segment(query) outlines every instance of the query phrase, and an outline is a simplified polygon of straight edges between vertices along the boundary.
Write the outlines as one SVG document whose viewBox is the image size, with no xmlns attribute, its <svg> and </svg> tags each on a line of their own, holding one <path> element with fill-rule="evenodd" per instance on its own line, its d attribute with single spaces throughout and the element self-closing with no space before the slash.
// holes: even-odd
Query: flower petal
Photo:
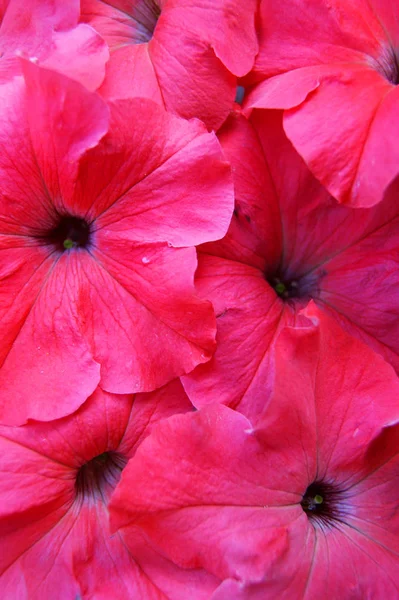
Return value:
<svg viewBox="0 0 399 600">
<path fill-rule="evenodd" d="M 196 264 L 196 249 L 172 249 L 165 245 L 136 246 L 108 239 L 102 246 L 107 252 L 93 251 L 95 261 L 88 258 L 82 266 L 82 280 L 77 301 L 85 333 L 88 339 L 92 340 L 94 355 L 101 365 L 101 384 L 104 389 L 117 393 L 127 393 L 133 391 L 151 391 L 209 359 L 214 350 L 215 323 L 211 304 L 195 296 L 192 280 Z"/>
</svg>

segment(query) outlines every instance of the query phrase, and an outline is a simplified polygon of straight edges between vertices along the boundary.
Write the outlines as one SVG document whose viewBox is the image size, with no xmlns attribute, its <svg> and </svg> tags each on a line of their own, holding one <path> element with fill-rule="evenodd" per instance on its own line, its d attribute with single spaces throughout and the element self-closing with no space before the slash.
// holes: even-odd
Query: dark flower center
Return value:
<svg viewBox="0 0 399 600">
<path fill-rule="evenodd" d="M 287 281 L 280 278 L 276 276 L 277 277 L 272 277 L 269 281 L 270 285 L 273 287 L 277 294 L 279 296 L 284 299 L 299 297 L 301 297 L 301 291 L 298 282 L 295 280 Z"/>
<path fill-rule="evenodd" d="M 61 216 L 58 221 L 57 225 L 43 236 L 45 241 L 55 245 L 58 250 L 63 251 L 75 248 L 85 248 L 89 245 L 90 239 L 90 224 L 81 218 L 72 216 Z"/>
<path fill-rule="evenodd" d="M 293 273 L 289 274 L 285 272 L 276 271 L 270 274 L 265 273 L 265 279 L 281 299 L 290 303 L 300 300 L 309 300 L 317 296 L 319 291 L 319 283 L 326 273 L 324 270 L 311 270 L 307 274 L 296 276 Z"/>
<path fill-rule="evenodd" d="M 399 63 L 398 58 L 395 54 L 394 57 L 393 64 L 390 81 L 393 85 L 398 85 L 399 83 Z"/>
<path fill-rule="evenodd" d="M 110 451 L 99 455 L 89 461 L 80 467 L 77 474 L 75 484 L 76 496 L 80 499 L 96 499 L 101 498 L 106 501 L 119 481 L 123 469 L 127 463 L 127 459 L 119 453 Z"/>
<path fill-rule="evenodd" d="M 152 38 L 161 12 L 160 6 L 156 0 L 140 0 L 132 10 L 132 17 L 136 24 L 136 29 L 133 38 L 134 43 L 136 44 L 149 42 Z"/>
<path fill-rule="evenodd" d="M 238 85 L 236 89 L 236 91 L 235 102 L 241 105 L 242 105 L 244 100 L 245 94 L 245 88 L 242 86 Z"/>
<path fill-rule="evenodd" d="M 310 520 L 319 525 L 333 526 L 335 521 L 340 521 L 343 513 L 342 497 L 342 493 L 333 486 L 327 483 L 316 481 L 309 486 L 303 496 L 301 503 L 302 508 Z"/>
<path fill-rule="evenodd" d="M 393 49 L 391 49 L 385 53 L 383 57 L 379 60 L 377 65 L 377 69 L 391 84 L 395 86 L 399 84 L 399 59 L 397 55 Z"/>
</svg>

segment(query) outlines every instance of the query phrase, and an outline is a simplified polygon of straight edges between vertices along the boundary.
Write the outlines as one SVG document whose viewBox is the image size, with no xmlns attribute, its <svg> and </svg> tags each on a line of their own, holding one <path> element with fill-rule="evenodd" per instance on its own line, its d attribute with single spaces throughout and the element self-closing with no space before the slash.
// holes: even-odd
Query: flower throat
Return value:
<svg viewBox="0 0 399 600">
<path fill-rule="evenodd" d="M 119 453 L 110 451 L 99 455 L 95 457 L 80 467 L 77 473 L 75 484 L 76 497 L 79 499 L 95 499 L 100 496 L 103 499 L 110 495 L 119 481 L 123 469 L 127 463 L 127 459 Z"/>
<path fill-rule="evenodd" d="M 45 242 L 52 244 L 57 250 L 62 251 L 69 250 L 73 248 L 87 248 L 90 243 L 90 237 L 91 231 L 90 224 L 82 218 L 68 215 L 60 216 L 57 223 L 52 229 L 41 236 Z"/>
</svg>

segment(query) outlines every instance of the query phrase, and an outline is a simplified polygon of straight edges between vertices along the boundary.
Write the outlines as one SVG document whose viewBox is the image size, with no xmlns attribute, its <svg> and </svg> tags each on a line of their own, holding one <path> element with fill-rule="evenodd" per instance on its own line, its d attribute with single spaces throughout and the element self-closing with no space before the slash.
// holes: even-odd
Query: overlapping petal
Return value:
<svg viewBox="0 0 399 600">
<path fill-rule="evenodd" d="M 351 600 L 399 598 L 399 341 L 399 237 L 399 154 L 396 134 L 399 81 L 399 8 L 387 0 L 291 0 L 278 4 L 263 0 L 43 0 L 0 0 L 0 456 L 0 595 L 6 599 L 125 600 L 311 600 L 326 595 Z"/>
<path fill-rule="evenodd" d="M 79 16 L 79 0 L 71 0 L 67 2 L 60 0 L 30 0 L 28 4 L 20 0 L 8 0 L 0 9 L 0 80 L 10 79 L 20 72 L 19 55 L 34 59 L 42 65 L 60 72 L 81 83 L 92 90 L 98 89 L 104 78 L 105 64 L 110 56 L 106 43 L 94 29 L 84 24 L 78 24 Z"/>
<path fill-rule="evenodd" d="M 201 565 L 226 581 L 214 597 L 225 598 L 236 589 L 238 598 L 274 598 L 277 594 L 287 598 L 311 598 L 322 593 L 326 582 L 337 597 L 350 589 L 351 597 L 397 593 L 399 582 L 395 574 L 398 552 L 396 511 L 389 510 L 398 500 L 397 486 L 385 487 L 386 496 L 375 489 L 376 466 L 385 470 L 383 480 L 388 481 L 397 475 L 397 437 L 384 433 L 397 426 L 399 415 L 399 382 L 391 367 L 369 348 L 346 333 L 313 305 L 308 311 L 314 326 L 300 331 L 288 327 L 280 335 L 276 345 L 275 386 L 264 417 L 254 429 L 245 417 L 224 406 L 209 406 L 194 414 L 172 417 L 155 428 L 126 469 L 111 504 L 113 527 L 140 526 L 179 566 Z M 312 486 L 319 486 L 326 495 L 315 499 L 323 508 L 312 513 L 304 502 Z M 391 459 L 387 465 L 382 456 L 372 459 L 376 445 L 381 442 Z M 366 524 L 361 521 L 362 510 L 367 516 Z M 370 536 L 373 526 L 379 534 Z M 381 577 L 386 570 L 390 577 Z"/>
<path fill-rule="evenodd" d="M 192 280 L 196 266 L 194 244 L 221 237 L 228 228 L 233 200 L 229 169 L 214 135 L 206 133 L 200 122 L 188 123 L 170 116 L 148 100 L 129 100 L 111 106 L 112 118 L 109 126 L 108 108 L 101 99 L 67 78 L 25 63 L 26 88 L 21 78 L 4 87 L 2 98 L 6 125 L 3 131 L 1 220 L 2 276 L 4 283 L 1 302 L 3 347 L 2 366 L 0 371 L 2 417 L 8 423 L 22 423 L 28 418 L 54 419 L 76 410 L 98 384 L 100 375 L 106 390 L 115 392 L 150 391 L 209 359 L 214 349 L 215 324 L 211 304 L 196 297 Z M 15 370 L 22 348 L 28 348 L 29 358 Z M 26 389 L 27 381 L 34 381 L 34 388 Z M 7 142 L 12 136 L 16 142 L 12 148 Z"/>
<path fill-rule="evenodd" d="M 108 523 L 108 502 L 123 467 L 156 422 L 173 414 L 190 410 L 190 405 L 178 381 L 150 395 L 118 396 L 98 390 L 75 415 L 47 424 L 33 422 L 21 428 L 1 427 L 0 443 L 4 456 L 0 472 L 3 496 L 0 523 L 3 544 L 7 544 L 7 553 L 2 554 L 0 580 L 4 594 L 12 596 L 17 589 L 21 598 L 61 597 L 74 599 L 76 595 L 121 598 L 131 595 L 155 599 L 182 598 L 183 585 L 190 585 L 195 598 L 205 598 L 215 586 L 214 578 L 198 570 L 183 572 L 157 553 L 131 529 L 123 536 L 111 536 Z M 110 456 L 115 456 L 115 463 L 108 461 Z"/>
<path fill-rule="evenodd" d="M 167 110 L 186 118 L 199 117 L 210 129 L 218 129 L 230 111 L 235 96 L 236 78 L 245 75 L 251 69 L 258 48 L 255 31 L 255 18 L 256 2 L 252 0 L 244 5 L 236 0 L 201 1 L 173 0 L 162 2 L 151 0 L 136 0 L 128 3 L 120 0 L 105 4 L 102 0 L 83 0 L 82 5 L 82 19 L 93 26 L 107 41 L 112 51 L 102 92 L 107 98 L 123 98 L 135 96 L 145 96 L 163 104 Z"/>
<path fill-rule="evenodd" d="M 279 114 L 258 111 L 249 124 L 241 115 L 232 116 L 220 133 L 221 144 L 232 163 L 235 182 L 236 204 L 234 216 L 227 236 L 221 241 L 201 247 L 196 283 L 201 294 L 213 302 L 218 320 L 218 347 L 213 359 L 184 378 L 184 386 L 197 407 L 213 401 L 211 391 L 217 389 L 219 401 L 239 409 L 253 420 L 267 401 L 273 382 L 273 342 L 282 325 L 306 327 L 309 323 L 302 311 L 311 298 L 351 333 L 370 345 L 398 369 L 399 348 L 396 337 L 399 315 L 397 308 L 398 266 L 398 229 L 397 180 L 390 186 L 383 201 L 375 208 L 355 210 L 338 205 L 312 176 L 283 133 Z"/>
<path fill-rule="evenodd" d="M 331 2 L 308 2 L 293 0 L 288 11 L 281 5 L 263 1 L 260 10 L 261 28 L 260 50 L 253 73 L 248 79 L 248 85 L 264 80 L 248 99 L 248 107 L 279 108 L 287 109 L 284 118 L 285 131 L 314 174 L 339 202 L 359 207 L 370 207 L 381 201 L 387 187 L 397 175 L 398 153 L 394 131 L 398 104 L 398 92 L 396 86 L 399 77 L 396 41 L 399 35 L 399 11 L 386 3 L 361 1 L 349 3 L 338 0 Z"/>
</svg>

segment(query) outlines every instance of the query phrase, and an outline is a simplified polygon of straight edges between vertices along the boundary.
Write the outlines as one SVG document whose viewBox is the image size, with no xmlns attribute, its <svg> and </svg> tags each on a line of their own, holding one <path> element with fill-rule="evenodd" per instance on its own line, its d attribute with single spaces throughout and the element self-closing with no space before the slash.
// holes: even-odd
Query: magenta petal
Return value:
<svg viewBox="0 0 399 600">
<path fill-rule="evenodd" d="M 187 376 L 183 378 L 184 386 L 194 405 L 200 407 L 210 403 L 219 402 L 236 408 L 251 419 L 255 419 L 263 412 L 273 385 L 273 347 L 275 339 L 282 327 L 289 324 L 294 325 L 297 319 L 292 311 L 286 310 L 259 270 L 237 262 L 200 254 L 196 283 L 202 298 L 211 298 L 218 319 L 217 350 L 210 362 L 200 366 Z M 299 317 L 299 322 L 307 322 Z"/>
<path fill-rule="evenodd" d="M 209 134 L 198 120 L 190 123 L 170 115 L 155 104 L 142 98 L 114 103 L 110 126 L 107 106 L 101 98 L 70 79 L 25 61 L 26 85 L 19 77 L 3 87 L 1 110 L 4 117 L 0 171 L 3 181 L 0 199 L 1 278 L 7 282 L 2 301 L 3 368 L 0 375 L 4 383 L 2 402 L 8 423 L 23 423 L 29 418 L 55 419 L 77 409 L 98 384 L 100 366 L 102 383 L 107 390 L 121 393 L 152 390 L 208 360 L 215 349 L 215 320 L 211 303 L 196 296 L 192 279 L 197 265 L 194 244 L 222 238 L 228 227 L 233 207 L 233 192 L 230 170 L 214 134 Z M 29 356 L 20 369 L 18 362 L 22 347 L 29 347 Z M 37 389 L 27 388 L 27 380 L 33 380 Z M 10 394 L 17 400 L 15 407 L 8 402 Z M 151 193 L 158 186 L 163 193 Z M 50 390 L 52 403 L 45 399 Z"/>
<path fill-rule="evenodd" d="M 111 102 L 111 123 L 109 133 L 97 147 L 88 153 L 81 162 L 78 186 L 73 201 L 76 208 L 96 220 L 96 228 L 114 231 L 124 238 L 146 242 L 169 241 L 172 245 L 185 246 L 220 238 L 224 235 L 228 227 L 233 209 L 233 189 L 229 166 L 214 135 L 206 132 L 204 125 L 197 120 L 189 122 L 171 115 L 149 100 L 136 98 Z"/>
<path fill-rule="evenodd" d="M 122 0 L 104 3 L 100 0 L 85 0 L 82 4 L 82 19 L 93 26 L 107 41 L 112 52 L 102 92 L 108 98 L 148 97 L 163 105 L 168 111 L 188 119 L 196 117 L 202 120 L 208 128 L 216 130 L 220 127 L 232 108 L 236 92 L 237 78 L 246 74 L 252 67 L 258 48 L 255 27 L 256 0 L 248 0 L 244 6 L 237 0 L 215 0 L 210 8 L 209 3 L 187 0 L 173 0 L 169 2 L 157 2 L 142 0 L 127 3 Z"/>
<path fill-rule="evenodd" d="M 349 493 L 354 507 L 351 514 L 351 523 L 354 528 L 362 532 L 371 540 L 383 548 L 388 548 L 393 550 L 397 556 L 399 552 L 399 517 L 397 509 L 396 490 L 397 479 L 399 472 L 399 464 L 398 425 L 395 424 L 384 429 L 371 445 L 367 454 L 364 467 L 364 471 L 369 473 L 349 488 Z"/>
<path fill-rule="evenodd" d="M 311 2 L 304 0 L 291 0 L 289 12 L 284 4 L 271 3 L 267 0 L 261 0 L 258 18 L 259 42 L 259 51 L 251 78 L 256 80 L 304 67 L 319 65 L 334 65 L 348 63 L 370 62 L 371 57 L 377 61 L 382 59 L 382 46 L 388 41 L 387 30 L 381 23 L 379 12 L 383 2 L 368 2 L 364 0 L 353 0 L 349 3 L 342 0 Z M 397 10 L 396 4 L 390 16 Z"/>
<path fill-rule="evenodd" d="M 165 107 L 162 94 L 154 67 L 150 56 L 148 44 L 139 44 L 134 46 L 129 45 L 116 49 L 112 53 L 106 68 L 106 76 L 104 82 L 99 91 L 102 96 L 110 100 L 117 99 L 122 99 L 134 97 L 142 97 L 150 99 L 156 102 L 161 106 Z"/>
<path fill-rule="evenodd" d="M 398 549 L 397 532 L 398 472 L 398 381 L 391 367 L 369 348 L 349 335 L 311 304 L 306 311 L 314 325 L 302 329 L 286 327 L 278 337 L 275 350 L 275 385 L 263 417 L 255 427 L 242 415 L 223 406 L 208 406 L 195 413 L 174 416 L 158 424 L 140 447 L 126 468 L 111 501 L 111 523 L 113 528 L 139 527 L 175 564 L 186 567 L 201 566 L 227 581 L 215 593 L 215 598 L 226 598 L 229 591 L 237 590 L 237 598 L 258 600 L 271 597 L 310 598 L 321 595 L 326 580 L 335 597 L 343 597 L 347 589 L 353 590 L 353 597 L 378 597 L 398 589 L 397 563 Z M 380 577 L 387 570 L 388 578 Z M 350 362 L 356 356 L 356 366 Z"/>
<path fill-rule="evenodd" d="M 324 594 L 327 588 L 331 598 L 347 597 L 355 599 L 367 597 L 379 598 L 396 596 L 398 588 L 396 573 L 397 558 L 385 552 L 373 543 L 366 540 L 354 530 L 347 529 L 345 533 L 341 531 L 309 532 L 301 549 L 298 548 L 296 564 L 291 570 L 287 568 L 290 561 L 289 557 L 279 568 L 268 573 L 263 582 L 252 584 L 230 579 L 225 580 L 212 596 L 212 600 L 271 600 L 277 597 L 289 600 L 311 600 Z M 298 530 L 293 535 L 299 535 Z"/>
<path fill-rule="evenodd" d="M 395 132 L 397 119 L 398 75 L 397 53 L 399 34 L 399 11 L 396 4 L 358 0 L 349 3 L 338 0 L 308 3 L 301 0 L 292 0 L 289 12 L 281 5 L 262 0 L 259 14 L 260 48 L 253 71 L 246 79 L 247 86 L 255 86 L 248 99 L 249 107 L 287 109 L 283 125 L 288 136 L 313 173 L 339 202 L 357 207 L 369 207 L 381 202 L 386 188 L 398 173 L 398 153 Z"/>
<path fill-rule="evenodd" d="M 250 112 L 253 108 L 278 109 L 289 109 L 297 106 L 303 103 L 308 96 L 319 87 L 321 78 L 324 74 L 330 72 L 323 66 L 321 67 L 312 67 L 300 69 L 299 75 L 296 71 L 290 71 L 281 75 L 268 79 L 258 84 L 248 95 L 245 101 L 245 108 L 246 112 Z"/>
<path fill-rule="evenodd" d="M 179 600 L 185 600 L 181 588 L 190 590 L 190 596 L 195 600 L 206 600 L 215 587 L 212 576 L 200 570 L 183 571 L 146 546 L 146 540 L 142 539 L 140 544 L 135 543 L 135 535 L 129 537 L 129 532 L 123 536 L 119 534 L 111 535 L 108 524 L 108 511 L 104 505 L 99 504 L 95 506 L 86 506 L 82 508 L 79 518 L 69 536 L 68 544 L 73 545 L 74 551 L 72 569 L 80 585 L 83 597 L 122 600 L 129 598 L 141 598 L 151 600 L 168 600 L 172 598 Z"/>
<path fill-rule="evenodd" d="M 21 263 L 14 273 L 16 296 L 11 306 L 6 306 L 2 316 L 3 338 L 0 377 L 1 421 L 12 425 L 24 423 L 28 417 L 40 420 L 51 420 L 72 412 L 78 408 L 95 389 L 100 379 L 100 366 L 94 359 L 87 340 L 83 337 L 79 327 L 80 316 L 73 301 L 81 277 L 79 263 L 73 258 L 62 257 L 57 260 L 50 255 L 29 274 Z M 30 253 L 26 251 L 19 255 L 27 261 Z M 9 298 L 10 284 L 6 290 Z"/>
<path fill-rule="evenodd" d="M 256 131 L 242 115 L 233 112 L 218 133 L 218 137 L 226 157 L 230 162 L 234 179 L 235 202 L 234 213 L 227 236 L 213 244 L 206 244 L 201 248 L 205 253 L 236 260 L 261 269 L 276 267 L 279 263 L 282 241 L 281 216 L 277 194 L 269 169 L 265 167 L 265 154 Z M 284 178 L 285 170 L 281 164 L 280 171 Z"/>
<path fill-rule="evenodd" d="M 283 415 L 297 424 L 295 428 L 299 433 L 304 429 L 309 417 L 317 431 L 318 460 L 317 465 L 319 476 L 324 477 L 327 472 L 330 479 L 347 487 L 361 478 L 368 467 L 365 461 L 365 451 L 386 426 L 396 423 L 399 416 L 399 407 L 394 395 L 399 394 L 399 383 L 391 366 L 367 346 L 344 331 L 340 326 L 311 303 L 304 312 L 310 318 L 318 322 L 318 328 L 305 330 L 285 329 L 278 338 L 276 354 L 276 384 L 264 418 L 262 429 L 265 436 L 277 439 L 277 443 L 283 445 L 284 437 L 279 435 L 279 429 L 284 427 L 281 422 Z M 297 394 L 300 387 L 302 412 L 296 412 L 293 399 Z M 293 451 L 294 443 L 287 440 L 285 453 Z M 302 441 L 301 448 L 306 446 L 306 441 Z M 356 356 L 356 360 L 349 359 Z"/>
<path fill-rule="evenodd" d="M 195 600 L 205 600 L 219 582 L 199 568 L 184 572 L 160 555 L 132 529 L 122 534 L 110 535 L 107 504 L 124 465 L 156 422 L 169 415 L 173 405 L 174 414 L 188 409 L 188 403 L 180 385 L 176 383 L 152 395 L 142 396 L 137 403 L 135 397 L 110 395 L 98 389 L 81 409 L 69 417 L 50 423 L 32 422 L 23 427 L 0 427 L 0 448 L 4 456 L 0 466 L 0 525 L 3 543 L 7 544 L 7 553 L 1 553 L 0 566 L 2 592 L 12 597 L 16 591 L 22 599 L 56 598 L 60 593 L 64 599 L 83 595 L 88 597 L 124 599 L 128 596 L 165 600 L 171 597 L 184 600 L 183 588 L 189 586 Z"/>
<path fill-rule="evenodd" d="M 109 55 L 106 43 L 93 29 L 85 25 L 78 25 L 79 11 L 79 0 L 71 0 L 67 2 L 60 0 L 32 0 L 27 4 L 20 0 L 10 0 L 0 13 L 0 54 L 2 58 L 0 69 L 0 79 L 10 79 L 22 72 L 18 57 L 23 56 L 66 75 L 79 82 L 90 89 L 96 89 L 104 77 L 105 64 Z"/>
<path fill-rule="evenodd" d="M 301 515 L 295 503 L 296 494 L 275 489 L 262 466 L 263 454 L 256 440 L 251 434 L 249 420 L 225 407 L 215 406 L 182 418 L 175 417 L 163 422 L 143 444 L 125 471 L 119 487 L 115 492 L 110 507 L 114 528 L 130 524 L 139 525 L 178 564 L 186 568 L 201 565 L 221 578 L 233 573 L 240 577 L 259 578 L 272 554 L 285 551 L 288 541 L 283 527 Z M 169 440 L 167 449 L 164 445 L 165 439 Z M 269 511 L 263 510 L 264 505 L 269 506 Z"/>
<path fill-rule="evenodd" d="M 179 30 L 189 29 L 190 33 L 195 33 L 201 41 L 206 42 L 214 49 L 216 55 L 227 68 L 238 77 L 244 76 L 251 68 L 258 50 L 255 28 L 255 18 L 256 4 L 255 0 L 249 0 L 244 4 L 239 0 L 213 0 L 211 8 L 206 0 L 173 0 L 165 5 L 165 16 L 168 20 L 168 24 Z"/>
<path fill-rule="evenodd" d="M 61 0 L 30 0 L 28 5 L 22 0 L 9 0 L 4 3 L 4 8 L 0 6 L 0 19 L 1 23 L 0 36 L 0 48 L 3 53 L 14 54 L 18 51 L 27 53 L 29 57 L 37 56 L 38 51 L 46 55 L 51 48 L 53 31 L 64 31 L 76 25 L 79 15 L 79 0 L 70 0 L 67 4 Z"/>
<path fill-rule="evenodd" d="M 235 210 L 229 231 L 223 240 L 200 247 L 200 266 L 196 275 L 198 289 L 203 297 L 213 301 L 218 321 L 218 346 L 212 361 L 189 374 L 183 383 L 194 404 L 214 402 L 216 397 L 222 402 L 245 411 L 242 393 L 253 380 L 248 390 L 249 405 L 254 408 L 267 401 L 270 385 L 262 374 L 271 373 L 269 365 L 263 369 L 262 362 L 271 349 L 271 332 L 278 322 L 278 310 L 283 317 L 281 323 L 304 326 L 296 319 L 299 312 L 311 298 L 350 333 L 365 342 L 398 369 L 399 346 L 396 334 L 399 318 L 397 298 L 398 260 L 398 178 L 389 187 L 382 201 L 373 207 L 354 210 L 338 204 L 311 174 L 284 134 L 281 124 L 281 112 L 256 110 L 249 122 L 240 117 L 229 118 L 223 128 L 219 139 L 232 164 L 235 188 Z M 294 285 L 285 298 L 278 295 L 276 285 L 280 279 Z M 210 394 L 215 385 L 219 394 Z M 244 413 L 255 419 L 255 414 Z M 245 156 L 245 166 L 240 162 Z"/>
<path fill-rule="evenodd" d="M 233 193 L 230 176 L 230 168 L 222 156 L 220 145 L 214 135 L 206 133 L 197 137 L 164 162 L 160 167 L 141 180 L 116 203 L 102 213 L 96 221 L 97 230 L 104 230 L 110 238 L 121 238 L 137 242 L 165 242 L 176 247 L 194 246 L 207 241 L 221 238 L 226 233 L 230 223 L 233 206 Z"/>
<path fill-rule="evenodd" d="M 396 120 L 398 92 L 378 73 L 370 69 L 353 69 L 344 72 L 340 78 L 325 79 L 314 94 L 301 106 L 286 113 L 284 120 L 284 126 L 286 133 L 313 173 L 338 201 L 357 207 L 370 207 L 381 201 L 386 187 L 398 173 L 396 139 L 392 138 L 392 127 Z M 376 163 L 376 156 L 380 156 L 382 147 L 386 157 L 383 162 Z M 326 122 L 325 113 L 327 101 L 332 117 Z"/>
<path fill-rule="evenodd" d="M 24 66 L 26 87 L 21 77 L 1 86 L 0 113 L 2 119 L 0 169 L 2 184 L 0 198 L 1 216 L 1 233 L 32 234 L 51 227 L 55 206 L 62 213 L 67 198 L 73 188 L 76 179 L 79 157 L 89 148 L 96 144 L 108 129 L 108 108 L 97 95 L 90 93 L 77 83 L 61 75 L 38 67 L 27 61 L 21 61 Z M 63 192 L 67 197 L 60 197 Z"/>
<path fill-rule="evenodd" d="M 87 148 L 97 143 L 108 127 L 108 111 L 103 101 L 72 80 L 24 61 L 27 88 L 20 77 L 2 86 L 1 109 L 4 124 L 1 145 L 0 173 L 3 182 L 0 197 L 0 246 L 2 250 L 0 274 L 3 283 L 0 304 L 3 343 L 1 355 L 1 410 L 4 422 L 16 424 L 25 422 L 27 418 L 55 419 L 76 410 L 94 390 L 99 380 L 99 366 L 93 358 L 88 341 L 82 337 L 76 307 L 70 301 L 76 286 L 75 274 L 80 270 L 74 258 L 70 261 L 45 240 L 47 232 L 51 231 L 64 209 L 64 200 L 59 194 L 69 192 L 73 186 L 77 168 L 76 161 Z M 21 355 L 26 358 L 21 365 Z"/>
<path fill-rule="evenodd" d="M 2 150 L 0 154 L 0 174 L 2 182 L 0 197 L 1 212 L 0 216 L 1 234 L 27 234 L 31 229 L 35 229 L 38 222 L 45 224 L 49 223 L 49 214 L 51 207 L 51 199 L 47 197 L 45 184 L 35 160 L 34 154 L 30 140 L 30 130 L 25 118 L 26 108 L 26 98 L 24 92 L 24 83 L 22 78 L 17 78 L 7 84 L 1 85 L 0 106 L 0 111 L 2 126 L 0 132 L 0 142 Z M 26 202 L 27 196 L 32 201 Z"/>
<path fill-rule="evenodd" d="M 159 84 L 164 104 L 167 110 L 187 119 L 195 117 L 201 119 L 209 129 L 217 130 L 222 124 L 228 115 L 232 107 L 236 91 L 236 77 L 228 71 L 217 57 L 209 44 L 183 28 L 180 21 L 176 24 L 165 19 L 150 44 L 150 52 L 153 65 Z M 178 38 L 180 43 L 175 43 Z"/>
<path fill-rule="evenodd" d="M 388 0 L 379 0 L 378 3 L 374 1 L 375 12 L 378 16 L 378 18 L 384 29 L 392 42 L 393 47 L 399 47 L 399 10 L 397 4 L 393 3 Z"/>
<path fill-rule="evenodd" d="M 109 51 L 103 39 L 90 27 L 84 24 L 79 24 L 78 26 L 68 31 L 62 31 L 54 32 L 53 37 L 53 50 L 45 59 L 40 61 L 40 64 L 46 67 L 62 73 L 77 81 L 92 91 L 96 90 L 102 83 L 105 75 L 105 65 L 109 58 Z"/>
<path fill-rule="evenodd" d="M 331 597 L 346 597 L 350 591 L 353 598 L 363 598 L 368 596 L 374 598 L 395 597 L 398 591 L 399 581 L 396 573 L 397 555 L 391 554 L 351 526 L 334 533 L 334 540 L 323 534 L 319 535 L 310 578 L 307 588 L 307 599 L 324 594 L 327 586 Z"/>
<path fill-rule="evenodd" d="M 94 356 L 101 364 L 101 385 L 107 390 L 116 393 L 126 393 L 132 390 L 150 391 L 166 383 L 175 377 L 193 369 L 199 363 L 206 362 L 214 351 L 215 321 L 210 303 L 195 297 L 192 279 L 196 264 L 195 248 L 172 249 L 164 245 L 127 245 L 110 239 L 102 242 L 102 246 L 110 255 L 98 250 L 94 251 L 94 261 L 87 257 L 82 269 L 86 276 L 77 299 L 86 337 L 92 339 Z"/>
<path fill-rule="evenodd" d="M 53 72 L 40 68 L 25 60 L 23 66 L 27 89 L 27 115 L 33 152 L 37 166 L 40 171 L 49 195 L 54 198 L 61 212 L 64 208 L 64 202 L 72 193 L 76 180 L 79 158 L 90 148 L 96 145 L 108 130 L 109 119 L 107 106 L 98 96 L 87 91 L 79 84 Z"/>
</svg>

